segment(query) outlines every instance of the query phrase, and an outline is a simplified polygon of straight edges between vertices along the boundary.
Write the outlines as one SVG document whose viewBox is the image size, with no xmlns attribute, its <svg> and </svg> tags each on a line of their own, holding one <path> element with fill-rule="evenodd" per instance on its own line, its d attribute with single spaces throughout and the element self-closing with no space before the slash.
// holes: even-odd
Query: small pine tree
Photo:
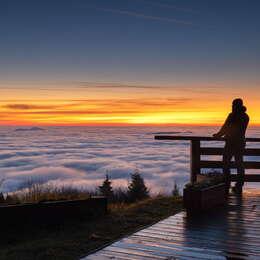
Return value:
<svg viewBox="0 0 260 260">
<path fill-rule="evenodd" d="M 3 203 L 5 203 L 5 199 L 3 194 L 0 190 L 0 204 Z M 0 189 L 4 181 L 4 179 L 1 179 L 0 182 Z"/>
<path fill-rule="evenodd" d="M 15 202 L 12 196 L 8 194 L 7 194 L 5 199 L 5 203 L 8 204 L 14 204 Z"/>
<path fill-rule="evenodd" d="M 174 182 L 174 187 L 172 191 L 172 194 L 175 198 L 176 197 L 180 196 L 180 193 L 179 188 L 176 182 Z"/>
<path fill-rule="evenodd" d="M 3 193 L 0 193 L 0 204 L 5 203 L 5 201 Z"/>
<path fill-rule="evenodd" d="M 124 203 L 128 202 L 128 193 L 127 189 L 121 188 L 116 188 L 114 191 L 113 200 L 114 202 L 119 203 Z"/>
<path fill-rule="evenodd" d="M 107 197 L 110 201 L 113 197 L 113 194 L 112 183 L 109 178 L 108 174 L 106 174 L 106 177 L 101 186 L 99 186 L 99 192 L 102 194 L 100 195 Z"/>
<path fill-rule="evenodd" d="M 135 201 L 144 199 L 148 197 L 149 197 L 149 192 L 145 184 L 143 179 L 137 169 L 131 176 L 131 181 L 129 185 L 128 186 L 128 195 L 130 202 L 135 202 Z"/>
</svg>

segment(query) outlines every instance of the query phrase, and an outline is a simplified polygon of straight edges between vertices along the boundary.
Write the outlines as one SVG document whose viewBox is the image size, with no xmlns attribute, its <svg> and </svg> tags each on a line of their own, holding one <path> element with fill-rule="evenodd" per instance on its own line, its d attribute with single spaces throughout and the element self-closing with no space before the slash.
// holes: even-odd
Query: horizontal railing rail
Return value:
<svg viewBox="0 0 260 260">
<path fill-rule="evenodd" d="M 201 141 L 225 141 L 225 138 L 217 138 L 213 137 L 197 136 L 180 136 L 162 135 L 155 135 L 154 139 L 155 138 L 157 140 L 180 140 Z M 246 138 L 246 142 L 260 142 L 260 138 L 253 138 L 249 137 L 251 138 Z"/>
<path fill-rule="evenodd" d="M 222 155 L 224 151 L 224 148 L 208 147 L 201 147 L 200 150 L 200 154 L 203 155 Z M 244 155 L 247 156 L 260 156 L 260 148 L 246 148 L 244 152 Z"/>
<path fill-rule="evenodd" d="M 200 174 L 202 169 L 219 169 L 219 168 L 223 169 L 223 160 L 211 160 L 201 159 L 201 155 L 205 156 L 218 155 L 223 155 L 224 149 L 223 147 L 201 147 L 201 141 L 220 141 L 224 142 L 226 138 L 220 138 L 200 136 L 183 136 L 161 135 L 156 135 L 155 138 L 157 140 L 179 140 L 190 141 L 190 157 L 191 155 L 190 162 L 190 179 L 193 184 L 197 179 L 197 174 Z M 255 161 L 249 160 L 251 161 L 244 161 L 244 169 L 260 169 L 260 161 Z M 260 156 L 260 148 L 245 148 L 243 155 L 246 156 Z M 251 181 L 256 182 L 256 181 L 260 182 L 260 174 L 247 174 L 245 177 L 245 181 Z M 246 138 L 246 142 L 256 142 L 256 143 L 260 142 L 260 138 Z M 232 161 L 229 166 L 231 168 L 236 168 L 236 163 Z M 238 177 L 236 175 L 232 175 L 230 179 L 234 180 Z"/>
<path fill-rule="evenodd" d="M 222 161 L 204 160 L 200 160 L 199 166 L 201 167 L 199 168 L 223 168 L 223 163 Z M 244 164 L 244 168 L 247 169 L 260 169 L 260 162 L 258 161 L 245 161 Z M 236 168 L 235 162 L 232 161 L 229 165 L 230 168 Z"/>
</svg>

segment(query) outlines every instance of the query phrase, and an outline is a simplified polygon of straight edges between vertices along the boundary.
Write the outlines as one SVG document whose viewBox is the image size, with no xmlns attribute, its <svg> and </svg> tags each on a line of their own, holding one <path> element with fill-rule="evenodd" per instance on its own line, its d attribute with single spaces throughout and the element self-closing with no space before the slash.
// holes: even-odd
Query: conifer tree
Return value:
<svg viewBox="0 0 260 260">
<path fill-rule="evenodd" d="M 5 201 L 5 199 L 3 194 L 0 190 L 0 203 L 4 203 Z M 1 180 L 0 181 L 0 189 L 4 181 L 4 179 L 3 179 Z"/>
<path fill-rule="evenodd" d="M 5 203 L 5 199 L 4 198 L 3 193 L 0 192 L 0 204 Z"/>
<path fill-rule="evenodd" d="M 11 196 L 8 194 L 7 194 L 5 199 L 5 203 L 8 204 L 14 204 L 15 202 L 15 201 L 12 196 Z"/>
<path fill-rule="evenodd" d="M 176 197 L 180 196 L 180 193 L 179 188 L 175 180 L 174 182 L 174 187 L 172 191 L 172 195 Z"/>
<path fill-rule="evenodd" d="M 128 195 L 130 202 L 135 202 L 135 201 L 144 199 L 148 197 L 149 197 L 149 192 L 146 186 L 145 185 L 144 181 L 140 174 L 138 170 L 136 170 L 131 176 L 131 181 L 128 186 Z"/>
<path fill-rule="evenodd" d="M 102 194 L 100 195 L 107 197 L 110 201 L 113 197 L 113 192 L 112 183 L 109 178 L 108 174 L 106 174 L 106 177 L 101 186 L 99 186 L 99 192 Z"/>
</svg>

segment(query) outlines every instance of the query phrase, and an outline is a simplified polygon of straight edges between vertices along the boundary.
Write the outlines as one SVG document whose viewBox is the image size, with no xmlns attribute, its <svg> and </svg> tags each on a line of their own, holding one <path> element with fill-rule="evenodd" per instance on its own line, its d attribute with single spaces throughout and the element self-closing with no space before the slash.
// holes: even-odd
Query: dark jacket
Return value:
<svg viewBox="0 0 260 260">
<path fill-rule="evenodd" d="M 239 111 L 241 112 L 233 112 L 229 114 L 224 124 L 218 133 L 219 136 L 224 136 L 226 139 L 228 141 L 235 144 L 236 143 L 244 143 L 245 141 L 245 134 L 249 121 L 249 116 L 243 111 Z"/>
</svg>

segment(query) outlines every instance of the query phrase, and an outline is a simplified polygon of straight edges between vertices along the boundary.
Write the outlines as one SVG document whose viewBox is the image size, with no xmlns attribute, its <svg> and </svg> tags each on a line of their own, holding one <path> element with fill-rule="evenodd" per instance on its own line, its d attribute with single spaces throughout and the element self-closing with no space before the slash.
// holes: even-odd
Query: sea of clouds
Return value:
<svg viewBox="0 0 260 260">
<path fill-rule="evenodd" d="M 60 127 L 28 128 L 0 127 L 0 180 L 4 180 L 1 186 L 1 192 L 9 192 L 24 188 L 32 181 L 57 185 L 67 185 L 82 188 L 93 189 L 100 185 L 106 173 L 111 177 L 114 186 L 127 186 L 131 173 L 138 169 L 151 191 L 155 193 L 159 192 L 166 193 L 171 191 L 175 181 L 181 188 L 189 179 L 189 141 L 162 141 L 154 140 L 154 134 L 202 135 L 210 135 L 217 130 L 213 127 Z M 259 136 L 259 129 L 251 129 L 251 135 Z"/>
</svg>

